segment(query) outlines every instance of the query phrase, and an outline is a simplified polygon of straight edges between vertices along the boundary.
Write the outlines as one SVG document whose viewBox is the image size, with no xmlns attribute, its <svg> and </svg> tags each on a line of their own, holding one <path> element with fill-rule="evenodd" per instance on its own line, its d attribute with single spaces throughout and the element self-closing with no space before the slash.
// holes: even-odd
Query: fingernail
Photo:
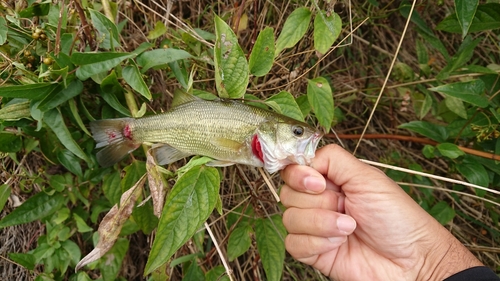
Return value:
<svg viewBox="0 0 500 281">
<path fill-rule="evenodd" d="M 348 234 L 352 233 L 356 227 L 356 223 L 354 219 L 348 216 L 340 216 L 337 220 L 337 226 L 340 231 L 345 233 Z"/>
<path fill-rule="evenodd" d="M 315 192 L 321 192 L 325 189 L 326 185 L 326 183 L 324 179 L 316 177 L 310 176 L 309 176 L 305 178 L 303 183 L 306 189 L 307 190 Z"/>
<path fill-rule="evenodd" d="M 338 237 L 329 237 L 328 239 L 331 243 L 336 244 L 342 244 L 347 241 L 347 236 L 342 236 Z"/>
</svg>

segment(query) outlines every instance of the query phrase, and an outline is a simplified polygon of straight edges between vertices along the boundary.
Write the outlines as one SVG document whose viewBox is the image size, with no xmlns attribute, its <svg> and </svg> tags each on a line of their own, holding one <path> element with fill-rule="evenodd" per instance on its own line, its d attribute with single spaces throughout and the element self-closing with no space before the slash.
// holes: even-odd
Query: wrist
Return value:
<svg viewBox="0 0 500 281">
<path fill-rule="evenodd" d="M 484 265 L 458 240 L 454 236 L 441 226 L 439 226 L 441 235 L 435 235 L 441 238 L 440 239 L 436 239 L 434 245 L 427 250 L 427 254 L 424 257 L 423 265 L 421 268 L 416 280 L 437 280 L 441 281 L 457 273 L 469 268 Z"/>
</svg>

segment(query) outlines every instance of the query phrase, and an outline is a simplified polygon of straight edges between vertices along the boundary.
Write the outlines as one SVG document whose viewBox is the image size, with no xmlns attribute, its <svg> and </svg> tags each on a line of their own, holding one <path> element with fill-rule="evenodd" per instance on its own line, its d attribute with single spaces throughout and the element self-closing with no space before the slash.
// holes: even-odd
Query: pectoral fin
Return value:
<svg viewBox="0 0 500 281">
<path fill-rule="evenodd" d="M 217 160 L 213 160 L 206 163 L 206 166 L 217 167 L 225 167 L 230 166 L 235 164 L 235 163 L 227 161 Z"/>
<path fill-rule="evenodd" d="M 215 138 L 211 140 L 211 143 L 219 147 L 236 152 L 242 151 L 241 150 L 244 145 L 243 143 L 230 139 L 219 137 L 220 138 Z"/>
<path fill-rule="evenodd" d="M 167 144 L 159 144 L 152 147 L 156 160 L 157 161 L 159 165 L 166 165 L 172 163 L 181 159 L 192 155 L 191 153 L 187 153 L 179 150 Z"/>
</svg>

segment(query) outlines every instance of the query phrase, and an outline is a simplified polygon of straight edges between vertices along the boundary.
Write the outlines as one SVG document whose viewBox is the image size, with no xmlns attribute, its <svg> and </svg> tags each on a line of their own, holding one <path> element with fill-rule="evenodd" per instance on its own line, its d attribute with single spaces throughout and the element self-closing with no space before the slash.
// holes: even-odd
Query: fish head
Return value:
<svg viewBox="0 0 500 281">
<path fill-rule="evenodd" d="M 319 141 L 324 134 L 305 123 L 293 120 L 287 120 L 280 122 L 266 122 L 269 123 L 259 129 L 257 135 L 259 140 L 262 152 L 262 157 L 264 164 L 264 168 L 271 173 L 275 172 L 290 164 L 310 165 L 315 153 Z"/>
</svg>

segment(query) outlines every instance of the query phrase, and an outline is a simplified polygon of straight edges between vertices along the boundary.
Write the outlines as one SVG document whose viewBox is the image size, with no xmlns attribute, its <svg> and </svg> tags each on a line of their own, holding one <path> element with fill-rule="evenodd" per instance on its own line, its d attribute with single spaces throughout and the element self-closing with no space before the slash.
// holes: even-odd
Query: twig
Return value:
<svg viewBox="0 0 500 281">
<path fill-rule="evenodd" d="M 280 199 L 277 193 L 276 194 L 276 189 L 272 182 L 270 181 L 269 180 L 268 176 L 260 166 L 258 169 L 267 185 L 269 189 L 275 198 L 277 202 L 280 202 Z"/>
<path fill-rule="evenodd" d="M 436 145 L 440 143 L 429 139 L 411 136 L 399 135 L 377 134 L 365 134 L 362 138 L 369 139 L 390 139 L 420 143 L 425 144 Z M 477 150 L 461 146 L 456 146 L 461 150 L 466 153 L 477 156 L 498 161 L 500 161 L 500 155 L 495 154 Z M 360 139 L 362 135 L 358 134 L 337 134 L 339 139 Z M 329 138 L 333 138 L 336 136 L 332 134 L 328 134 L 324 136 Z"/>
<path fill-rule="evenodd" d="M 380 101 L 390 76 L 393 68 L 395 64 L 406 33 L 408 27 L 412 17 L 413 11 L 417 0 L 414 0 L 411 7 L 407 21 L 403 30 L 402 35 L 398 44 L 397 48 L 386 76 L 381 89 L 380 90 L 379 94 L 364 128 L 360 138 L 356 145 L 353 154 L 354 156 L 360 144 L 362 139 L 365 134 L 372 119 L 376 109 Z"/>
<path fill-rule="evenodd" d="M 214 235 L 211 230 L 209 225 L 208 225 L 206 221 L 204 224 L 210 237 L 214 244 L 223 264 L 227 274 L 230 280 L 233 281 L 232 272 L 232 271 L 227 262 L 220 248 Z"/>
</svg>

